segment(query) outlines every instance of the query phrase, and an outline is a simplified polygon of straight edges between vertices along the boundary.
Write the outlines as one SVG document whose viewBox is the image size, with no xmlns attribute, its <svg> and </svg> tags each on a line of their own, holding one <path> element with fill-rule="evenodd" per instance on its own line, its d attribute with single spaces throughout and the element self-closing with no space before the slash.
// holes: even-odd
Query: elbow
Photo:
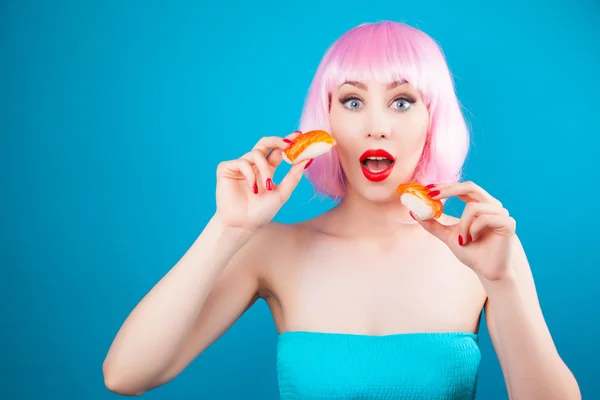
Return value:
<svg viewBox="0 0 600 400">
<path fill-rule="evenodd" d="M 577 400 L 582 400 L 582 395 L 578 385 L 576 384 L 570 390 L 559 397 L 560 399 Z"/>
<path fill-rule="evenodd" d="M 127 376 L 128 375 L 118 369 L 110 367 L 105 364 L 104 363 L 103 368 L 104 385 L 109 391 L 122 396 L 140 396 L 145 393 L 145 391 L 136 386 Z"/>
<path fill-rule="evenodd" d="M 574 377 L 573 379 L 574 383 L 573 381 L 572 395 L 571 399 L 576 400 L 582 400 L 582 394 L 579 386 Z"/>
<path fill-rule="evenodd" d="M 582 395 L 581 390 L 576 378 L 573 373 L 565 366 L 565 368 L 567 368 L 567 374 L 570 390 L 570 397 L 564 397 L 574 400 L 582 400 Z"/>
<path fill-rule="evenodd" d="M 561 389 L 557 389 L 552 393 L 550 398 L 554 398 L 562 400 L 582 400 L 582 394 L 578 383 L 574 375 L 566 368 L 564 379 L 557 381 L 562 382 Z M 543 397 L 548 399 L 548 396 Z"/>
</svg>

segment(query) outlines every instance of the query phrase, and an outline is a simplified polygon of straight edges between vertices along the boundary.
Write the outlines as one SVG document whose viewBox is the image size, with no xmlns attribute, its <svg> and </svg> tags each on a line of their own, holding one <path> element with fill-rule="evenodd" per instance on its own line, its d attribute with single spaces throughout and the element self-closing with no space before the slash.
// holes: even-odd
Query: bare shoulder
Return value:
<svg viewBox="0 0 600 400">
<path fill-rule="evenodd" d="M 454 254 L 447 245 L 438 239 L 431 235 L 430 240 L 437 243 L 435 246 L 437 255 L 446 267 L 454 271 L 453 277 L 454 276 L 465 284 L 465 289 L 476 299 L 480 300 L 486 297 L 485 292 L 481 283 L 475 272 L 467 266 L 462 263 Z M 442 225 L 449 226 L 455 225 L 460 222 L 460 218 L 445 214 L 443 214 L 438 220 Z"/>
<path fill-rule="evenodd" d="M 253 239 L 253 253 L 260 257 L 261 262 L 256 271 L 261 282 L 262 291 L 264 291 L 265 282 L 271 281 L 275 273 L 279 275 L 291 267 L 290 263 L 297 257 L 294 256 L 300 252 L 304 245 L 305 238 L 309 237 L 307 233 L 307 228 L 301 223 L 290 224 L 272 221 L 261 228 Z M 287 268 L 281 268 L 284 264 Z"/>
<path fill-rule="evenodd" d="M 271 251 L 280 251 L 278 249 L 287 247 L 296 243 L 304 228 L 302 224 L 289 224 L 272 221 L 259 230 L 258 237 L 261 247 L 265 249 L 267 248 Z"/>
<path fill-rule="evenodd" d="M 270 222 L 253 233 L 249 241 L 240 248 L 233 257 L 225 270 L 227 275 L 237 276 L 238 275 L 246 275 L 250 279 L 257 281 L 261 280 L 271 264 L 273 259 L 280 256 L 289 250 L 292 243 L 294 243 L 295 229 L 294 225 Z"/>
</svg>

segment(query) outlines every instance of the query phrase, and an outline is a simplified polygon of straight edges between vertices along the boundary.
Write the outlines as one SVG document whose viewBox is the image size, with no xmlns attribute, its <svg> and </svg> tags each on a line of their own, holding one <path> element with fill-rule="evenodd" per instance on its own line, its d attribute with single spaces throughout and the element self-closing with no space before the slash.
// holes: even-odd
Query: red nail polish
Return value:
<svg viewBox="0 0 600 400">
<path fill-rule="evenodd" d="M 430 197 L 433 197 L 438 195 L 439 193 L 440 195 L 440 191 L 438 190 L 433 190 L 435 191 L 431 191 L 429 194 Z"/>
<path fill-rule="evenodd" d="M 426 186 L 425 187 L 425 188 L 430 189 L 434 188 L 436 185 L 434 184 L 430 184 Z"/>
<path fill-rule="evenodd" d="M 312 159 L 305 165 L 304 169 L 308 168 L 313 161 L 313 159 Z"/>
<path fill-rule="evenodd" d="M 290 139 L 284 138 L 283 141 L 289 144 L 293 143 L 292 142 Z"/>
<path fill-rule="evenodd" d="M 410 213 L 409 211 L 409 214 L 415 221 L 416 219 L 411 211 Z"/>
<path fill-rule="evenodd" d="M 460 246 L 463 246 L 463 239 L 461 235 L 458 236 L 458 241 Z"/>
<path fill-rule="evenodd" d="M 271 191 L 273 187 L 271 178 L 268 178 L 266 181 L 266 189 L 270 191 Z"/>
<path fill-rule="evenodd" d="M 473 241 L 472 235 L 470 234 L 468 234 L 468 241 L 471 242 Z"/>
<path fill-rule="evenodd" d="M 253 190 L 254 194 L 258 194 L 258 188 L 257 184 L 254 184 L 253 186 Z"/>
</svg>

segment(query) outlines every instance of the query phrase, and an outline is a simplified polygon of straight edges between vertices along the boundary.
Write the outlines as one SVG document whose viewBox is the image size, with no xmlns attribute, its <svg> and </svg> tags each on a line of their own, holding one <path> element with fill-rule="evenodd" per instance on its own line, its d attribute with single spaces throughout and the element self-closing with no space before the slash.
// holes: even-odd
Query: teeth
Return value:
<svg viewBox="0 0 600 400">
<path fill-rule="evenodd" d="M 367 159 L 372 160 L 387 160 L 387 158 L 385 157 L 367 157 Z"/>
</svg>

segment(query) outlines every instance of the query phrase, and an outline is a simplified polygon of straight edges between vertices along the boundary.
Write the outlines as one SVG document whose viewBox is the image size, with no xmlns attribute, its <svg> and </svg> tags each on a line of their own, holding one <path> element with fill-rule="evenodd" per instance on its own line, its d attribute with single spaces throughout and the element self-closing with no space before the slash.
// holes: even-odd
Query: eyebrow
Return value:
<svg viewBox="0 0 600 400">
<path fill-rule="evenodd" d="M 338 87 L 342 88 L 341 87 L 347 84 L 353 86 L 354 86 L 363 90 L 368 91 L 368 86 L 363 83 L 359 81 L 345 81 Z M 389 84 L 388 83 L 387 89 L 390 90 L 408 83 L 407 81 L 395 81 Z"/>
</svg>

